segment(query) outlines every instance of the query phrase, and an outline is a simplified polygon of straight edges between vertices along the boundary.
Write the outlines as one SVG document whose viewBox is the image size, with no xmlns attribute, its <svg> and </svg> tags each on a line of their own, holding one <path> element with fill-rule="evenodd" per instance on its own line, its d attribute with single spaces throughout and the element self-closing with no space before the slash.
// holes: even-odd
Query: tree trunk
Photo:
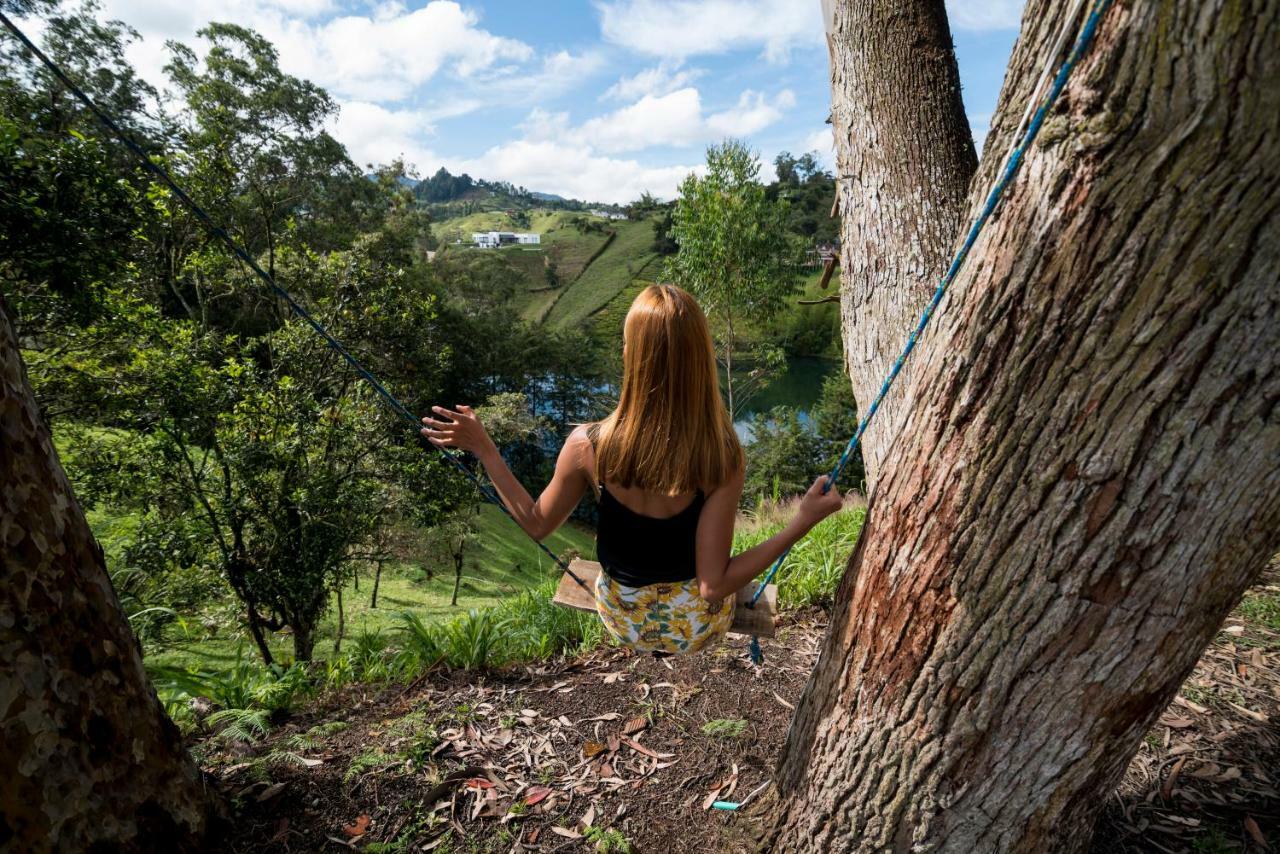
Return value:
<svg viewBox="0 0 1280 854">
<path fill-rule="evenodd" d="M 461 548 L 454 554 L 455 570 L 455 576 L 451 602 L 451 606 L 457 606 L 457 602 L 462 578 L 463 566 L 463 553 Z"/>
<path fill-rule="evenodd" d="M 19 851 L 84 850 L 193 850 L 199 846 L 208 825 L 210 804 L 199 773 L 183 749 L 179 733 L 164 712 L 146 676 L 139 648 L 108 578 L 102 555 L 61 467 L 29 387 L 4 300 L 0 296 L 0 769 L 0 849 Z"/>
<path fill-rule="evenodd" d="M 335 655 L 339 654 L 341 650 L 341 644 L 344 637 L 345 627 L 345 616 L 342 587 L 339 583 L 337 591 L 338 625 L 333 651 Z"/>
<path fill-rule="evenodd" d="M 315 640 L 315 625 L 307 620 L 297 620 L 291 626 L 293 633 L 294 662 L 308 662 L 312 660 Z"/>
<path fill-rule="evenodd" d="M 841 306 L 845 359 L 859 411 L 866 411 L 946 268 L 976 162 L 943 0 L 823 0 L 832 78 L 832 123 L 836 146 L 837 204 L 842 215 Z M 902 381 L 880 407 L 861 443 L 869 492 L 908 405 Z"/>
<path fill-rule="evenodd" d="M 377 609 L 377 599 L 383 563 L 380 559 L 376 565 L 375 575 L 370 604 L 371 609 Z"/>
<path fill-rule="evenodd" d="M 1167 0 L 1113 4 L 1061 101 L 916 354 L 912 409 L 879 481 L 863 534 L 840 588 L 823 654 L 798 706 L 779 768 L 777 822 L 766 836 L 769 850 L 1083 850 L 1097 815 L 1141 741 L 1242 593 L 1280 546 L 1280 125 L 1280 0 Z M 982 171 L 992 174 L 1066 10 L 1048 0 L 1032 0 L 1006 82 L 998 127 Z"/>
</svg>

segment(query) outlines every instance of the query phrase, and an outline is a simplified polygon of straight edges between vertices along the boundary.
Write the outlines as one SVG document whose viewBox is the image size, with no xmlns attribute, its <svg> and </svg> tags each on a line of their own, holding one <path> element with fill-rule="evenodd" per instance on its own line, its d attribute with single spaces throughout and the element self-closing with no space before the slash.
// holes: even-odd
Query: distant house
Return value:
<svg viewBox="0 0 1280 854">
<path fill-rule="evenodd" d="M 491 231 L 472 233 L 472 243 L 477 248 L 497 248 L 504 245 L 519 244 L 540 245 L 540 233 L 520 233 Z"/>
<path fill-rule="evenodd" d="M 587 212 L 593 216 L 615 221 L 623 220 L 627 220 L 628 216 L 624 213 L 618 212 L 611 212 L 600 209 L 593 209 Z"/>
</svg>

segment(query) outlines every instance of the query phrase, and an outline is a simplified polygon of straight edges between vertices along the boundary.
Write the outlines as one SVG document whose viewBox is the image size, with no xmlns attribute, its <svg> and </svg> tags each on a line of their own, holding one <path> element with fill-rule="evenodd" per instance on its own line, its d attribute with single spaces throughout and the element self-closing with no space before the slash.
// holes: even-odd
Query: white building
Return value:
<svg viewBox="0 0 1280 854">
<path fill-rule="evenodd" d="M 540 233 L 520 233 L 492 231 L 472 233 L 473 244 L 478 248 L 496 248 L 504 245 L 517 244 L 540 245 Z"/>
</svg>

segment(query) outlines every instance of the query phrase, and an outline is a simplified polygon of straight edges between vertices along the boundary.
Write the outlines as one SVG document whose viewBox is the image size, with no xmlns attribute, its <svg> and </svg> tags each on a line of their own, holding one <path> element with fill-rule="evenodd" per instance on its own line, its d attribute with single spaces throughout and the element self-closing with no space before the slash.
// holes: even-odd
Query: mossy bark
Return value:
<svg viewBox="0 0 1280 854">
<path fill-rule="evenodd" d="M 765 838 L 767 851 L 1076 851 L 1088 848 L 1095 819 L 1150 726 L 1175 693 L 1234 604 L 1280 546 L 1280 57 L 1280 0 L 1114 2 L 1053 116 L 1059 131 L 1036 145 L 919 349 L 903 427 L 876 487 L 863 534 L 841 585 L 821 659 L 798 705 L 778 772 L 778 820 Z M 1031 0 L 1011 63 L 992 140 L 967 207 L 975 214 L 1066 10 L 1064 4 Z"/>
<path fill-rule="evenodd" d="M 207 829 L 211 799 L 146 676 L 140 652 L 106 572 L 101 549 L 95 541 L 63 471 L 28 384 L 4 301 L 0 301 L 0 851 L 178 851 L 198 849 Z"/>
</svg>

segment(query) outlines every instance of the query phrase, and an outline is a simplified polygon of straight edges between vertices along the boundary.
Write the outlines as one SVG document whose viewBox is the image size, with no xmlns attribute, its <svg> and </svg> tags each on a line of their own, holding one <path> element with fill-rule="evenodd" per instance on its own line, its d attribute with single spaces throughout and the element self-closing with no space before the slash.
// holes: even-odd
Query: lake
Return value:
<svg viewBox="0 0 1280 854">
<path fill-rule="evenodd" d="M 749 440 L 749 424 L 755 414 L 768 411 L 777 406 L 789 406 L 800 410 L 801 421 L 808 423 L 810 419 L 809 412 L 820 396 L 823 383 L 827 377 L 842 370 L 840 363 L 835 360 L 810 357 L 788 357 L 786 371 L 749 400 L 734 426 L 742 440 Z"/>
</svg>

